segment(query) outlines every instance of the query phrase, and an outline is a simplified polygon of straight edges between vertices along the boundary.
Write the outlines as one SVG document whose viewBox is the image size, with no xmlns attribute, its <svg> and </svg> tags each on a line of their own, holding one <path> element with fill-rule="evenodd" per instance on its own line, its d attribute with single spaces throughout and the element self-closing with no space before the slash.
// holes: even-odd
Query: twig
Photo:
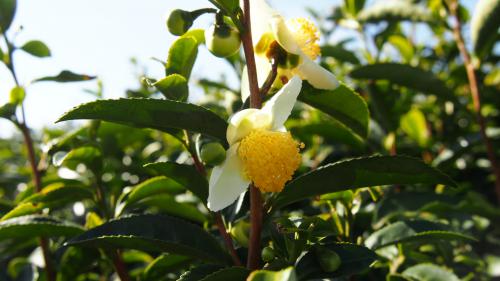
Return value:
<svg viewBox="0 0 500 281">
<path fill-rule="evenodd" d="M 118 275 L 121 281 L 129 281 L 131 280 L 128 273 L 120 252 L 119 250 L 112 250 L 109 255 L 110 255 L 116 272 Z"/>
<path fill-rule="evenodd" d="M 500 202 L 500 169 L 495 155 L 495 151 L 492 143 L 486 132 L 486 122 L 481 110 L 481 101 L 477 77 L 469 54 L 465 46 L 463 36 L 461 32 L 462 26 L 458 10 L 458 2 L 455 0 L 451 0 L 449 6 L 451 14 L 455 20 L 455 24 L 453 28 L 454 37 L 462 57 L 466 70 L 475 113 L 476 113 L 477 121 L 480 127 L 480 133 L 487 150 L 487 154 L 495 177 L 495 191 L 497 198 L 499 204 Z"/>
<path fill-rule="evenodd" d="M 260 93 L 261 99 L 264 99 L 267 94 L 271 88 L 273 84 L 276 79 L 278 70 L 278 63 L 276 59 L 272 57 L 271 62 L 271 71 L 270 71 L 266 80 L 263 85 L 260 89 Z"/>
</svg>

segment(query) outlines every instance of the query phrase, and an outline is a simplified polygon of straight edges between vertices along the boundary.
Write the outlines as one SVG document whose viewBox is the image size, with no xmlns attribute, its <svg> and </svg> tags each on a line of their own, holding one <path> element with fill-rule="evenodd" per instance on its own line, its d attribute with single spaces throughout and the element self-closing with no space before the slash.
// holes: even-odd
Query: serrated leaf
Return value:
<svg viewBox="0 0 500 281">
<path fill-rule="evenodd" d="M 279 271 L 259 270 L 252 272 L 248 278 L 247 281 L 296 281 L 297 279 L 295 271 L 293 267 L 289 267 L 287 268 Z"/>
<path fill-rule="evenodd" d="M 373 233 L 366 239 L 365 244 L 368 247 L 372 249 L 376 249 L 399 243 L 410 242 L 428 242 L 432 240 L 461 240 L 476 241 L 473 237 L 454 231 L 454 229 L 447 225 L 430 221 L 418 220 L 410 220 L 408 221 L 400 221 L 387 226 Z"/>
<path fill-rule="evenodd" d="M 201 176 L 193 166 L 184 164 L 180 164 L 173 162 L 158 162 L 156 163 L 149 163 L 144 167 L 155 171 L 158 175 L 162 175 L 175 181 L 189 190 L 195 194 L 199 199 L 205 203 L 208 197 L 208 183 L 205 177 Z"/>
<path fill-rule="evenodd" d="M 448 176 L 437 170 L 425 164 L 418 159 L 404 156 L 372 156 L 374 157 L 359 158 L 337 162 L 319 168 L 297 178 L 285 186 L 284 191 L 277 196 L 273 204 L 273 208 L 280 208 L 294 202 L 318 195 L 363 187 L 399 184 L 442 184 L 455 186 L 455 184 Z"/>
<path fill-rule="evenodd" d="M 158 81 L 153 84 L 167 99 L 179 101 L 185 101 L 188 99 L 189 93 L 188 85 L 186 79 L 182 76 L 178 74 L 172 74 Z"/>
<path fill-rule="evenodd" d="M 298 98 L 299 100 L 316 108 L 333 117 L 355 133 L 363 138 L 366 138 L 368 134 L 369 114 L 368 108 L 366 103 L 362 97 L 344 84 L 342 82 L 335 90 L 319 90 L 312 87 L 312 86 L 305 82 Z"/>
<path fill-rule="evenodd" d="M 15 0 L 0 0 L 0 34 L 2 34 L 6 32 L 9 28 L 12 22 L 16 12 L 17 1 Z"/>
<path fill-rule="evenodd" d="M 41 41 L 37 40 L 33 40 L 24 44 L 21 48 L 24 51 L 34 56 L 39 57 L 49 57 L 51 54 L 50 50 L 47 46 L 46 44 Z"/>
<path fill-rule="evenodd" d="M 143 279 L 140 280 L 149 281 L 155 281 L 160 280 L 160 278 L 173 271 L 177 271 L 181 268 L 188 265 L 191 260 L 191 258 L 183 256 L 168 254 L 163 254 L 158 257 L 152 262 L 147 266 L 143 273 Z"/>
<path fill-rule="evenodd" d="M 438 97 L 453 100 L 453 93 L 446 85 L 443 81 L 438 78 L 431 72 L 419 68 L 404 64 L 390 63 L 379 63 L 375 64 L 358 67 L 350 73 L 350 76 L 356 79 L 389 80 L 392 83 L 419 91 L 424 93 L 433 94 Z"/>
<path fill-rule="evenodd" d="M 421 111 L 416 108 L 413 108 L 406 114 L 401 117 L 400 122 L 400 126 L 403 131 L 421 147 L 428 147 L 430 140 L 430 136 L 429 132 L 427 128 L 427 123 L 424 115 Z"/>
<path fill-rule="evenodd" d="M 168 76 L 172 74 L 179 74 L 187 80 L 189 80 L 190 75 L 196 59 L 198 52 L 198 41 L 193 37 L 187 37 L 183 36 L 176 40 L 170 48 L 167 60 L 166 69 L 166 75 Z"/>
<path fill-rule="evenodd" d="M 339 61 L 354 64 L 360 64 L 360 62 L 357 56 L 352 52 L 346 49 L 341 45 L 328 45 L 326 46 L 322 46 L 321 49 L 321 54 L 323 58 L 328 57 L 332 57 Z"/>
<path fill-rule="evenodd" d="M 452 272 L 448 270 L 433 264 L 419 264 L 406 269 L 402 274 L 403 276 L 411 278 L 418 281 L 460 281 L 460 279 Z"/>
<path fill-rule="evenodd" d="M 67 243 L 69 245 L 104 248 L 123 248 L 134 249 L 149 252 L 165 252 L 182 255 L 216 263 L 228 263 L 230 260 L 228 254 L 224 251 L 215 238 L 209 234 L 200 227 L 196 225 L 177 218 L 167 216 L 155 215 L 136 215 L 116 219 L 94 228 L 75 238 Z"/>
<path fill-rule="evenodd" d="M 60 83 L 69 82 L 76 82 L 87 81 L 95 79 L 97 77 L 81 74 L 79 74 L 66 70 L 62 71 L 57 75 L 55 76 L 50 76 L 39 78 L 33 81 L 33 83 L 38 82 L 48 81 L 55 82 L 62 82 Z"/>
<path fill-rule="evenodd" d="M 486 56 L 488 54 L 498 37 L 498 30 L 500 27 L 500 0 L 479 0 L 474 11 L 471 22 L 471 38 L 475 53 L 482 57 Z"/>
<path fill-rule="evenodd" d="M 224 268 L 223 266 L 214 264 L 203 264 L 198 266 L 197 266 L 188 271 L 184 272 L 179 278 L 177 281 L 198 281 L 210 274 Z"/>
<path fill-rule="evenodd" d="M 362 272 L 368 269 L 371 264 L 377 259 L 377 255 L 371 250 L 365 247 L 348 243 L 330 243 L 323 246 L 334 252 L 340 257 L 341 262 L 340 266 L 336 271 L 328 273 L 323 271 L 318 261 L 316 256 L 313 252 L 309 252 L 302 257 L 298 262 L 296 266 L 299 280 L 317 279 L 339 277 L 344 276 L 348 276 Z"/>
<path fill-rule="evenodd" d="M 25 239 L 39 237 L 71 237 L 83 233 L 83 228 L 78 225 L 71 223 L 62 221 L 52 217 L 41 215 L 28 215 L 14 218 L 0 222 L 0 240 L 11 239 Z"/>
<path fill-rule="evenodd" d="M 403 21 L 426 22 L 430 22 L 432 19 L 431 13 L 421 6 L 416 4 L 413 4 L 412 1 L 396 0 L 386 0 L 382 1 L 378 1 L 374 4 L 368 7 L 366 7 L 357 15 L 357 19 L 362 22 L 376 23 L 383 21 Z"/>
<path fill-rule="evenodd" d="M 105 100 L 101 100 L 83 104 L 64 114 L 57 122 L 81 119 L 91 119 L 112 122 L 135 127 L 156 129 L 170 134 L 172 129 L 183 129 L 208 135 L 225 142 L 226 136 L 227 122 L 209 110 L 193 104 L 179 102 L 168 100 L 146 99 L 132 99 Z"/>
</svg>

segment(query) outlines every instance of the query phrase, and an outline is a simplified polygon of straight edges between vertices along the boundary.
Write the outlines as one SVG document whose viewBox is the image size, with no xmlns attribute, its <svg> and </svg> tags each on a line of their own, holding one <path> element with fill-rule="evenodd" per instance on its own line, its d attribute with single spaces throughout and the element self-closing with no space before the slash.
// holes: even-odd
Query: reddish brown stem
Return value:
<svg viewBox="0 0 500 281">
<path fill-rule="evenodd" d="M 242 266 L 241 260 L 239 258 L 233 245 L 233 244 L 232 240 L 230 236 L 227 232 L 222 219 L 222 215 L 218 212 L 217 211 L 214 215 L 217 227 L 224 240 L 225 244 L 227 248 L 230 252 L 234 265 L 238 266 Z"/>
<path fill-rule="evenodd" d="M 249 247 L 247 266 L 248 269 L 253 270 L 258 269 L 260 264 L 260 244 L 262 225 L 263 210 L 263 206 L 262 197 L 259 189 L 252 184 L 250 187 L 250 200 L 251 208 L 250 212 L 251 225 Z"/>
<path fill-rule="evenodd" d="M 129 281 L 131 280 L 128 274 L 126 267 L 122 258 L 119 250 L 112 250 L 111 254 L 111 257 L 115 271 L 118 275 L 121 281 Z"/>
<path fill-rule="evenodd" d="M 461 30 L 462 26 L 458 10 L 458 1 L 452 0 L 449 5 L 450 11 L 455 20 L 455 24 L 453 28 L 453 31 L 456 43 L 459 50 L 465 66 L 469 83 L 470 90 L 473 102 L 474 109 L 480 129 L 480 134 L 486 147 L 488 156 L 495 178 L 495 191 L 497 198 L 499 204 L 500 202 L 500 171 L 491 139 L 486 135 L 486 121 L 481 111 L 481 101 L 477 78 L 474 67 L 469 54 L 466 48 Z"/>
</svg>

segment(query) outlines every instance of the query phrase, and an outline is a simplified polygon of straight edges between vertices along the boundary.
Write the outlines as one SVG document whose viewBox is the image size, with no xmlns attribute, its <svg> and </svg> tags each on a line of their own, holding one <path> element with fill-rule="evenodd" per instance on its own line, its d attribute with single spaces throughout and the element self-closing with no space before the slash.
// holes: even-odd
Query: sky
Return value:
<svg viewBox="0 0 500 281">
<path fill-rule="evenodd" d="M 97 99 L 92 95 L 87 93 L 83 89 L 97 89 L 96 82 L 87 82 L 59 84 L 50 82 L 36 83 L 29 86 L 30 81 L 43 76 L 55 75 L 64 69 L 99 77 L 104 83 L 104 98 L 116 98 L 124 96 L 125 89 L 138 87 L 137 75 L 142 70 L 135 68 L 129 59 L 135 57 L 151 77 L 160 78 L 164 76 L 163 66 L 150 58 L 166 59 L 169 47 L 176 38 L 166 31 L 165 21 L 170 11 L 176 8 L 190 10 L 211 6 L 207 0 L 187 0 L 183 1 L 163 0 L 87 0 L 83 1 L 69 0 L 18 0 L 18 9 L 9 34 L 16 44 L 21 45 L 30 40 L 43 40 L 51 50 L 52 57 L 40 59 L 19 51 L 14 58 L 17 74 L 22 85 L 28 85 L 25 106 L 28 125 L 33 128 L 39 129 L 45 126 L 56 127 L 54 121 L 64 113 L 76 105 Z M 308 16 L 304 8 L 311 5 L 317 10 L 330 11 L 332 6 L 340 1 L 322 0 L 309 1 L 305 0 L 286 1 L 282 0 L 271 0 L 270 3 L 287 17 Z M 226 64 L 210 55 L 206 49 L 202 48 L 192 76 L 196 78 L 210 77 L 214 79 L 220 78 L 222 73 L 228 73 Z M 0 104 L 7 103 L 10 89 L 15 85 L 9 73 L 2 64 L 0 68 Z M 6 137 L 12 134 L 14 127 L 7 120 L 0 120 L 0 137 Z M 206 27 L 213 21 L 211 16 L 203 16 L 195 23 L 195 27 Z"/>
</svg>

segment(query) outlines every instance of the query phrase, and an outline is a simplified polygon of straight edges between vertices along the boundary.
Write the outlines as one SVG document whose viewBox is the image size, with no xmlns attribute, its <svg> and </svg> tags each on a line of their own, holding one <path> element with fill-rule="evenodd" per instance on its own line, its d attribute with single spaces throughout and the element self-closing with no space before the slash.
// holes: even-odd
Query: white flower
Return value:
<svg viewBox="0 0 500 281">
<path fill-rule="evenodd" d="M 246 109 L 237 113 L 230 118 L 227 133 L 227 140 L 230 146 L 227 152 L 225 161 L 219 166 L 214 167 L 210 176 L 209 187 L 208 208 L 213 211 L 218 211 L 228 206 L 236 200 L 240 194 L 244 193 L 251 182 L 262 191 L 269 192 L 278 192 L 282 190 L 286 182 L 291 179 L 293 174 L 300 164 L 300 144 L 294 140 L 284 127 L 284 124 L 292 110 L 302 86 L 302 81 L 299 77 L 295 76 L 289 80 L 287 84 L 264 105 L 262 109 Z"/>
<path fill-rule="evenodd" d="M 293 19 L 285 21 L 283 17 L 269 6 L 265 0 L 251 0 L 251 14 L 252 34 L 256 55 L 257 73 L 259 85 L 263 84 L 271 70 L 271 66 L 268 58 L 269 52 L 275 42 L 293 58 L 298 61 L 290 63 L 290 60 L 285 63 L 289 65 L 279 67 L 277 82 L 275 83 L 286 82 L 292 75 L 298 75 L 302 80 L 306 80 L 314 87 L 318 89 L 331 90 L 336 88 L 339 84 L 335 76 L 330 72 L 322 67 L 314 61 L 320 54 L 320 48 L 318 44 L 319 38 L 319 33 L 315 25 L 309 20 L 302 18 Z M 249 95 L 248 75 L 245 67 L 242 77 L 242 83 L 241 88 L 243 101 L 247 99 Z"/>
</svg>

